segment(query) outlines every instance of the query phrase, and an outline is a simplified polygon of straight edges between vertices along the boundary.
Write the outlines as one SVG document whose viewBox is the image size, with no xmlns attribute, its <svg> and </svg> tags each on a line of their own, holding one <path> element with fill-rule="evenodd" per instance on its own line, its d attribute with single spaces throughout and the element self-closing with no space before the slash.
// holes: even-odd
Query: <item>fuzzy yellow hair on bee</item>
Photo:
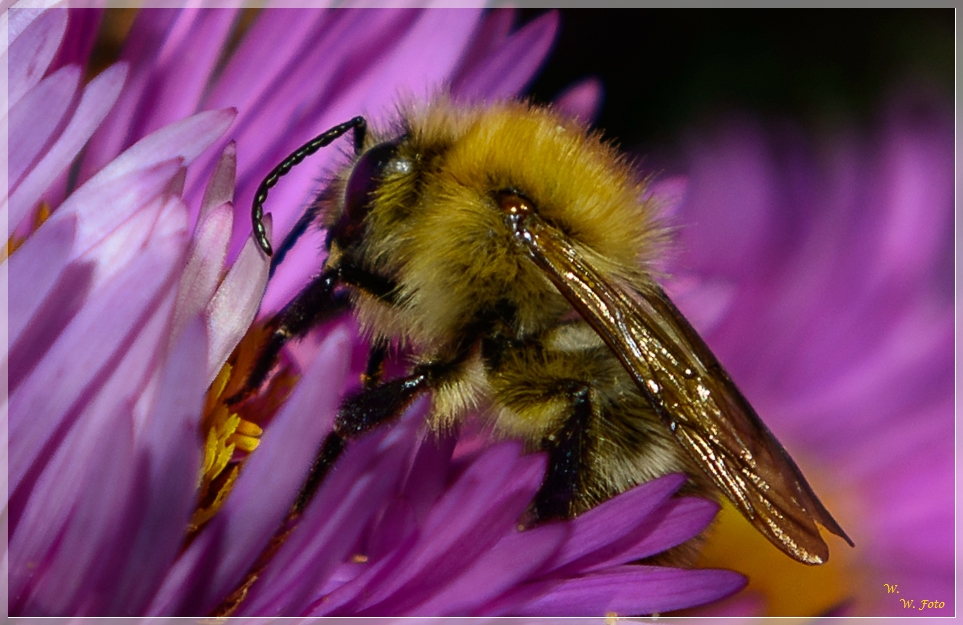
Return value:
<svg viewBox="0 0 963 625">
<path fill-rule="evenodd" d="M 469 106 L 442 99 L 402 108 L 393 127 L 371 131 L 361 116 L 327 131 L 298 150 L 266 178 L 254 199 L 253 226 L 265 253 L 272 254 L 260 217 L 267 191 L 292 165 L 351 131 L 356 153 L 324 189 L 293 235 L 314 220 L 327 230 L 328 255 L 318 276 L 269 323 L 272 330 L 244 391 L 251 395 L 264 382 L 286 340 L 300 337 L 323 320 L 348 308 L 357 316 L 372 346 L 361 392 L 345 400 L 296 507 L 303 506 L 348 441 L 397 417 L 416 396 L 431 392 L 430 426 L 446 429 L 476 411 L 497 435 L 522 439 L 530 450 L 548 454 L 548 472 L 530 510 L 535 520 L 573 516 L 637 484 L 674 471 L 689 475 L 688 491 L 710 496 L 721 492 L 777 547 L 800 562 L 818 564 L 829 557 L 816 523 L 850 541 L 819 500 L 791 458 L 752 409 L 713 354 L 653 278 L 653 263 L 664 250 L 668 238 L 642 180 L 618 151 L 585 126 L 549 108 L 515 101 Z M 390 350 L 401 350 L 410 363 L 406 375 L 384 380 L 383 361 Z"/>
</svg>

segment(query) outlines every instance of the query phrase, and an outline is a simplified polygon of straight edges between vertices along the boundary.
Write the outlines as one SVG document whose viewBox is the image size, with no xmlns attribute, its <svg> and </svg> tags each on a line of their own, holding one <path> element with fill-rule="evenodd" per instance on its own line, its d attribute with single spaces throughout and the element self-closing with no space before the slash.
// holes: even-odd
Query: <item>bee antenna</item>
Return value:
<svg viewBox="0 0 963 625">
<path fill-rule="evenodd" d="M 364 117 L 358 116 L 346 122 L 331 128 L 300 147 L 292 153 L 273 169 L 263 180 L 256 191 L 252 205 L 252 228 L 259 245 L 267 256 L 272 256 L 273 250 L 265 229 L 263 221 L 263 207 L 270 189 L 275 186 L 279 179 L 307 157 L 333 142 L 350 130 L 354 130 L 354 147 L 356 155 L 362 151 L 365 137 L 367 124 Z"/>
</svg>

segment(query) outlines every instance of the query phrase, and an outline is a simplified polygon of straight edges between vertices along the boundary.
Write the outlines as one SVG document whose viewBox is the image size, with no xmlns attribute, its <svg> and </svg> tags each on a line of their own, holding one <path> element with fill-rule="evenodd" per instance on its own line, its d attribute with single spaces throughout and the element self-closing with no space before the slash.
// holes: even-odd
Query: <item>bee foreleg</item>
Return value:
<svg viewBox="0 0 963 625">
<path fill-rule="evenodd" d="M 290 339 L 302 337 L 312 328 L 321 322 L 346 309 L 348 303 L 347 298 L 335 291 L 340 279 L 339 273 L 335 270 L 326 270 L 314 279 L 278 313 L 268 323 L 270 335 L 262 346 L 243 389 L 228 400 L 229 403 L 235 403 L 242 400 L 255 391 L 263 384 L 271 370 L 276 364 L 281 350 Z"/>
<path fill-rule="evenodd" d="M 364 372 L 362 374 L 362 383 L 365 388 L 371 388 L 375 387 L 381 382 L 384 372 L 384 365 L 388 351 L 388 344 L 382 341 L 377 341 L 371 347 Z"/>
<path fill-rule="evenodd" d="M 545 437 L 541 443 L 542 448 L 548 452 L 549 460 L 547 473 L 534 501 L 534 515 L 536 521 L 571 516 L 572 504 L 580 488 L 580 476 L 584 475 L 586 454 L 589 442 L 588 428 L 592 413 L 590 386 L 582 382 L 572 381 L 567 389 L 567 394 L 571 401 L 571 412 L 560 429 Z"/>
</svg>

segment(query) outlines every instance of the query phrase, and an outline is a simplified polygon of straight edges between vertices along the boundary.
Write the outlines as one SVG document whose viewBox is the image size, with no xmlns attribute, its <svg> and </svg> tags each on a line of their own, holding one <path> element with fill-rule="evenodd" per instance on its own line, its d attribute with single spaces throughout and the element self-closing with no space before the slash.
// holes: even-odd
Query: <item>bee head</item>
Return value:
<svg viewBox="0 0 963 625">
<path fill-rule="evenodd" d="M 332 242 L 336 242 L 342 249 L 357 246 L 364 234 L 365 220 L 370 212 L 375 195 L 386 174 L 393 172 L 406 172 L 410 167 L 408 160 L 398 156 L 398 147 L 405 137 L 401 137 L 380 143 L 362 153 L 351 169 L 345 186 L 343 210 L 338 219 L 328 231 L 327 246 L 330 248 Z"/>
</svg>

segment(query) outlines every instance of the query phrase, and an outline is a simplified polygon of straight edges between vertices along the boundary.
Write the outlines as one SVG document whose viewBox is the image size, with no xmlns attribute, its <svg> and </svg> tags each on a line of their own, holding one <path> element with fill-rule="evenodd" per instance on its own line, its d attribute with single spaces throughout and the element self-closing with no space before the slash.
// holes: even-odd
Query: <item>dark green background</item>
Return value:
<svg viewBox="0 0 963 625">
<path fill-rule="evenodd" d="M 730 110 L 748 111 L 759 115 L 795 119 L 804 124 L 849 123 L 870 119 L 886 92 L 900 85 L 935 84 L 952 96 L 954 75 L 954 17 L 953 8 L 892 10 L 858 9 L 839 10 L 733 9 L 560 9 L 560 30 L 550 60 L 529 90 L 539 101 L 549 101 L 572 82 L 594 74 L 605 84 L 605 101 L 596 124 L 626 147 L 643 147 L 671 140 L 679 131 Z M 545 10 L 523 8 L 520 21 L 527 22 Z"/>
</svg>

